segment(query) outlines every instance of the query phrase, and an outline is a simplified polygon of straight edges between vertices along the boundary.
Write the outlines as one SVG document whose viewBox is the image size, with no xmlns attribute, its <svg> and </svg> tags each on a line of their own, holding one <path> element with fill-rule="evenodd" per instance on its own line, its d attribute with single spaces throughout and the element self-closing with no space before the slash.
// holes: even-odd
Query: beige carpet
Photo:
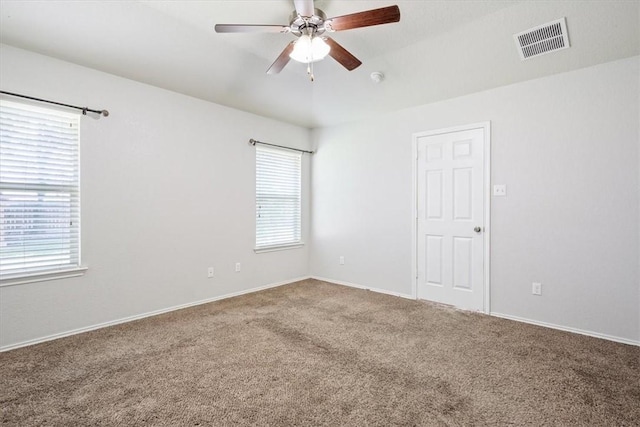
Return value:
<svg viewBox="0 0 640 427">
<path fill-rule="evenodd" d="M 316 281 L 307 281 L 175 312 L 0 354 L 0 401 L 3 425 L 172 425 L 267 425 L 278 426 L 301 425 L 404 425 L 638 425 L 640 421 L 640 348 L 548 329 Z"/>
</svg>

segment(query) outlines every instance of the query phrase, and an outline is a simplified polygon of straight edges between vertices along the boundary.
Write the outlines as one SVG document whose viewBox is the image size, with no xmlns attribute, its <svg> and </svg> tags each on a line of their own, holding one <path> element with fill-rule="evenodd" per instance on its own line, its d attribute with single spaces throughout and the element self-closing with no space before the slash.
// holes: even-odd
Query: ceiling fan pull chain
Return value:
<svg viewBox="0 0 640 427">
<path fill-rule="evenodd" d="M 309 77 L 311 82 L 315 81 L 314 80 L 313 69 L 313 63 L 311 62 L 307 64 L 307 73 Z"/>
<path fill-rule="evenodd" d="M 312 66 L 313 68 L 313 63 L 311 55 L 311 49 L 309 49 L 307 53 L 308 56 L 306 57 L 307 63 L 307 74 L 309 77 L 311 82 L 313 82 L 313 73 Z"/>
<path fill-rule="evenodd" d="M 311 53 L 310 56 L 311 61 L 308 63 L 307 68 L 307 72 L 310 78 L 311 83 L 312 82 L 314 81 L 314 77 L 313 68 L 314 67 L 313 62 L 313 58 Z"/>
</svg>

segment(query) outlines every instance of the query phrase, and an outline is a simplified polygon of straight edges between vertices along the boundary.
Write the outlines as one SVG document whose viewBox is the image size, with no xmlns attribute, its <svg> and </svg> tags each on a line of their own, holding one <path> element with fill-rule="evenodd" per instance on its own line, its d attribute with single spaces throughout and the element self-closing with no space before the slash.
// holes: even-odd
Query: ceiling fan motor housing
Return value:
<svg viewBox="0 0 640 427">
<path fill-rule="evenodd" d="M 314 15 L 310 17 L 304 17 L 300 15 L 294 10 L 290 17 L 290 32 L 296 36 L 299 37 L 304 34 L 313 35 L 320 35 L 324 33 L 326 29 L 325 26 L 326 15 L 321 9 L 314 9 Z"/>
</svg>

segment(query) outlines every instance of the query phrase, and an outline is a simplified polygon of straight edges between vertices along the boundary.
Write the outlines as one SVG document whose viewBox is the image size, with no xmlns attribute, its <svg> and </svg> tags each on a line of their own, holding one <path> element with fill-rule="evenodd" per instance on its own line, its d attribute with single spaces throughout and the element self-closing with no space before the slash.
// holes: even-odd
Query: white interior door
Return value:
<svg viewBox="0 0 640 427">
<path fill-rule="evenodd" d="M 465 309 L 482 311 L 484 307 L 484 201 L 485 197 L 484 178 L 484 129 L 480 128 L 426 136 L 417 137 L 418 162 L 417 167 L 417 297 L 452 305 Z"/>
</svg>

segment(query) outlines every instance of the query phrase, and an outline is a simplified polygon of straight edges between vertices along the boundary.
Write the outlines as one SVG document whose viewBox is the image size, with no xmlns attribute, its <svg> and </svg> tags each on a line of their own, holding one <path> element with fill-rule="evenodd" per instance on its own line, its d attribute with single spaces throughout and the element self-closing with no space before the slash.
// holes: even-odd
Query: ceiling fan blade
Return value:
<svg viewBox="0 0 640 427">
<path fill-rule="evenodd" d="M 294 0 L 295 9 L 298 15 L 305 17 L 310 17 L 314 15 L 314 0 Z"/>
<path fill-rule="evenodd" d="M 287 64 L 290 60 L 290 55 L 294 47 L 295 41 L 291 41 L 293 42 L 289 43 L 267 71 L 267 74 L 276 74 L 280 72 Z"/>
<path fill-rule="evenodd" d="M 325 23 L 331 31 L 340 31 L 395 22 L 400 22 L 400 11 L 398 5 L 386 7 L 337 17 L 326 20 Z"/>
<path fill-rule="evenodd" d="M 291 29 L 287 26 L 279 25 L 265 25 L 243 24 L 216 24 L 214 28 L 217 33 L 282 33 L 286 33 Z"/>
<path fill-rule="evenodd" d="M 326 41 L 331 49 L 329 53 L 330 56 L 350 71 L 356 68 L 363 63 L 334 40 L 328 37 L 327 36 Z"/>
</svg>

